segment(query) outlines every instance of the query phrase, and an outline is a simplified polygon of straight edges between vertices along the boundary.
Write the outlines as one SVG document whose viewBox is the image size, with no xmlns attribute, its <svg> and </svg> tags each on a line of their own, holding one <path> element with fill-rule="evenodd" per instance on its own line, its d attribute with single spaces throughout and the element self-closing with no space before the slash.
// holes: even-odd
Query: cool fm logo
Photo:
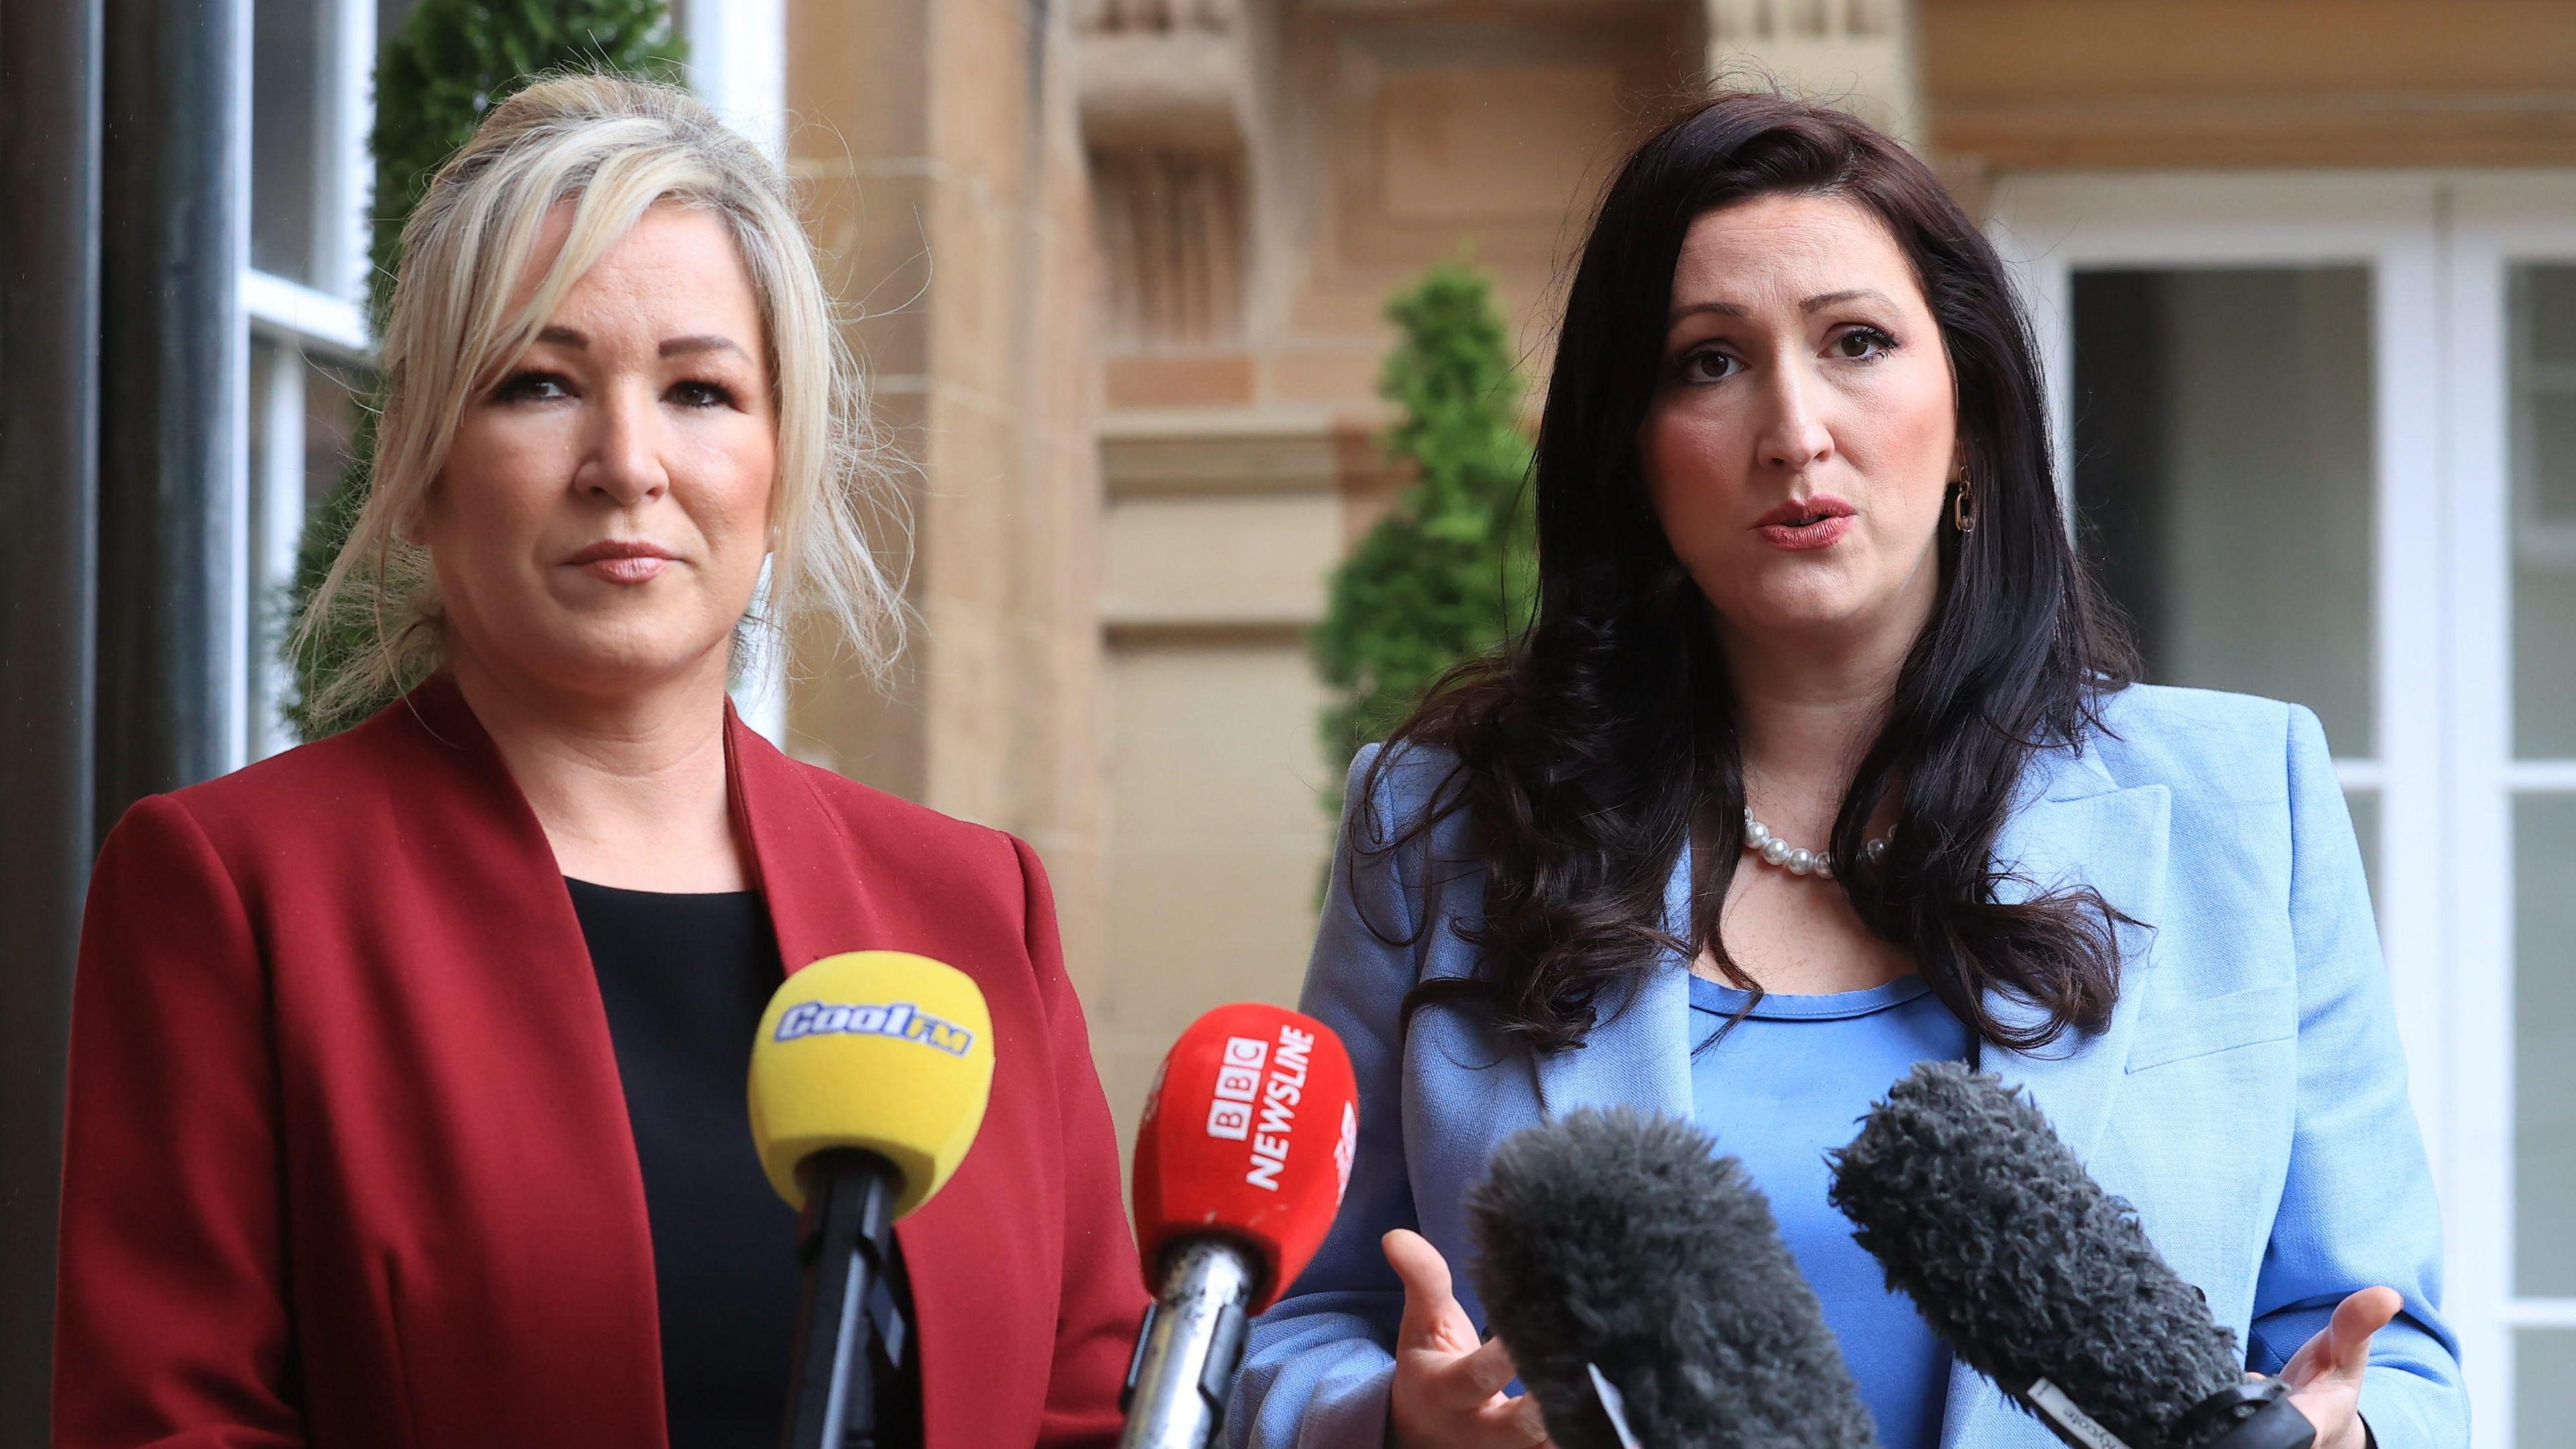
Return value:
<svg viewBox="0 0 2576 1449">
<path fill-rule="evenodd" d="M 776 1042 L 833 1035 L 878 1036 L 925 1045 L 955 1057 L 965 1057 L 975 1044 L 974 1030 L 919 1010 L 915 1003 L 857 1004 L 805 1001 L 790 1007 L 781 1017 L 774 1034 Z"/>
<path fill-rule="evenodd" d="M 1273 1057 L 1272 1044 L 1257 1038 L 1228 1037 L 1210 1103 L 1207 1131 L 1211 1138 L 1250 1142 L 1251 1152 L 1245 1179 L 1246 1184 L 1277 1192 L 1311 1059 L 1314 1035 L 1282 1025 Z M 1354 1118 L 1345 1124 L 1345 1137 L 1355 1135 Z M 1336 1151 L 1337 1167 L 1343 1154 Z"/>
</svg>

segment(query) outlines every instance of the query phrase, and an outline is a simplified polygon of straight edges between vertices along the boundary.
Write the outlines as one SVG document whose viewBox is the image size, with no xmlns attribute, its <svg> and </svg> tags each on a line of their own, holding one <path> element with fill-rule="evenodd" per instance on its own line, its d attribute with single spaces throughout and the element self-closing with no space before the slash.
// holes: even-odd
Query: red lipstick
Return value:
<svg viewBox="0 0 2576 1449">
<path fill-rule="evenodd" d="M 1775 548 L 1791 552 L 1813 551 L 1829 547 L 1848 532 L 1856 510 L 1847 502 L 1831 495 L 1818 494 L 1804 499 L 1788 500 L 1770 510 L 1755 522 L 1752 529 Z"/>
</svg>

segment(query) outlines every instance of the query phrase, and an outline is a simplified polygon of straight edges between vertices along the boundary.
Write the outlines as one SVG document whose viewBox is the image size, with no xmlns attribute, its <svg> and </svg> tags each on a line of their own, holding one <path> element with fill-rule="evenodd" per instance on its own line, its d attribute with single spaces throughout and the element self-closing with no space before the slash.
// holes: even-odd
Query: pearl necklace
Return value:
<svg viewBox="0 0 2576 1449">
<path fill-rule="evenodd" d="M 1755 818 L 1749 806 L 1744 809 L 1744 847 L 1755 852 L 1767 863 L 1785 868 L 1794 876 L 1833 879 L 1834 867 L 1830 853 L 1792 847 Z M 1886 835 L 1866 841 L 1861 854 L 1873 864 L 1883 859 L 1896 828 L 1892 825 Z"/>
</svg>

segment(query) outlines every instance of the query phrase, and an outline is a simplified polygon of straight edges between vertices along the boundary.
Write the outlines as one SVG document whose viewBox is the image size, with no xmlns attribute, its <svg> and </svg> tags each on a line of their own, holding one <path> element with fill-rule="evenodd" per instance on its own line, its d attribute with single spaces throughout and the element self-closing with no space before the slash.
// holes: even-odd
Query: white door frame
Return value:
<svg viewBox="0 0 2576 1449">
<path fill-rule="evenodd" d="M 2456 1079 L 2464 1101 L 2486 1108 L 2463 1119 L 2462 1227 L 2480 1240 L 2462 1258 L 2464 1287 L 2495 1315 L 2491 1334 L 2502 1395 L 2511 1394 L 2514 1328 L 2576 1328 L 2576 1299 L 2519 1297 L 2512 1280 L 2515 1233 L 2513 972 L 2516 959 L 2513 812 L 2516 796 L 2576 792 L 2576 759 L 2515 760 L 2512 755 L 2511 550 L 2507 288 L 2510 268 L 2527 260 L 2576 264 L 2576 173 L 2510 172 L 2460 177 L 2444 191 L 2449 250 L 2444 299 L 2451 417 L 2447 470 L 2453 480 L 2451 532 L 2456 562 L 2453 710 L 2459 751 L 2451 889 L 2459 916 L 2453 944 L 2462 962 L 2493 962 L 2496 969 L 2461 972 L 2457 1011 L 2464 1033 L 2482 1049 L 2462 1054 Z"/>
</svg>

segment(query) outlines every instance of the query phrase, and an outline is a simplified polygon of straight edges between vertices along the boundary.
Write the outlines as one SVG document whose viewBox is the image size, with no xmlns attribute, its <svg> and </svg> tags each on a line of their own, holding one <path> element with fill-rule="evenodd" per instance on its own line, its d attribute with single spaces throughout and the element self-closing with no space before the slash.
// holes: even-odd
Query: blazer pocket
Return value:
<svg viewBox="0 0 2576 1449">
<path fill-rule="evenodd" d="M 2129 1053 L 2126 1069 L 2131 1074 L 2236 1049 L 2292 1039 L 2297 1031 L 2295 984 L 2285 982 L 2198 1000 L 2149 1015 L 2142 1023 Z"/>
</svg>

